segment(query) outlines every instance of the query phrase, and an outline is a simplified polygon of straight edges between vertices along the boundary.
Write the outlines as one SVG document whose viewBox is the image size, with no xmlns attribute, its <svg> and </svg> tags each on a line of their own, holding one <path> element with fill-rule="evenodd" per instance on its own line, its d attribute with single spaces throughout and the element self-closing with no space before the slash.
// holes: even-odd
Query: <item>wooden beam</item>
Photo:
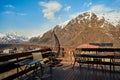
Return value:
<svg viewBox="0 0 120 80">
<path fill-rule="evenodd" d="M 36 50 L 32 50 L 28 52 L 18 53 L 6 55 L 0 56 L 0 62 L 9 61 L 7 60 L 14 59 L 27 56 L 32 55 L 32 53 L 43 52 L 47 51 L 51 51 L 51 49 L 50 48 L 46 48 L 44 49 Z"/>
<path fill-rule="evenodd" d="M 14 64 L 18 61 L 16 60 L 14 61 L 10 61 L 0 64 L 0 73 L 3 73 L 11 70 L 17 68 L 17 65 Z M 32 59 L 32 57 L 26 57 L 28 58 L 20 59 L 19 58 L 18 62 L 26 59 Z"/>
<path fill-rule="evenodd" d="M 105 52 L 113 52 L 117 51 L 120 52 L 120 48 L 80 48 L 75 50 L 87 51 L 92 51 Z"/>
<path fill-rule="evenodd" d="M 0 62 L 9 61 L 7 60 L 13 59 L 17 59 L 18 58 L 27 56 L 32 55 L 31 52 L 27 52 L 23 53 L 19 53 L 13 54 L 8 55 L 0 56 Z"/>
<path fill-rule="evenodd" d="M 16 74 L 14 74 L 3 79 L 1 80 L 12 80 L 19 77 L 19 76 L 23 76 L 21 75 L 28 73 L 26 72 L 30 72 L 30 71 L 35 69 L 35 66 L 31 67 L 27 69 Z"/>
</svg>

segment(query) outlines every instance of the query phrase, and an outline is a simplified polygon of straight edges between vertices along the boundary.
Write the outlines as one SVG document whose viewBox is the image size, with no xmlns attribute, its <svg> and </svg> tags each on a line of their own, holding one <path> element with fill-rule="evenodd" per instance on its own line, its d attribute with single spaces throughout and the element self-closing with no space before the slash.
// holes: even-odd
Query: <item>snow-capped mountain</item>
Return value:
<svg viewBox="0 0 120 80">
<path fill-rule="evenodd" d="M 101 16 L 99 17 L 104 16 L 105 20 L 107 21 L 116 27 L 116 26 L 120 24 L 120 15 L 119 15 L 115 13 L 110 13 L 112 14 L 98 14 L 98 17 Z"/>
<path fill-rule="evenodd" d="M 10 33 L 4 34 L 0 33 L 0 43 L 18 43 L 26 41 L 28 41 L 28 38 L 24 36 L 18 35 L 15 33 Z"/>
<path fill-rule="evenodd" d="M 75 17 L 76 19 L 78 17 L 77 21 L 78 19 L 79 21 L 79 16 L 81 15 L 86 17 L 82 18 L 81 17 L 81 21 L 82 19 L 86 19 L 91 20 L 92 15 L 95 14 L 97 16 L 98 20 L 100 20 L 104 18 L 105 20 L 111 24 L 116 27 L 116 26 L 120 25 L 120 16 L 119 15 L 115 15 L 111 14 L 112 15 L 102 14 L 97 14 L 90 12 L 86 12 L 88 13 L 85 12 L 83 13 L 82 13 L 79 15 Z M 57 24 L 62 28 L 63 28 L 68 24 L 70 20 L 68 20 L 60 24 Z M 86 14 L 86 15 L 85 16 L 85 14 Z M 79 23 L 79 22 L 78 21 L 78 23 Z M 74 18 L 73 18 L 73 19 L 74 19 Z"/>
<path fill-rule="evenodd" d="M 54 31 L 58 37 L 61 45 L 64 46 L 72 46 L 74 47 L 81 44 L 86 43 L 106 43 L 104 42 L 108 43 L 109 42 L 114 44 L 114 46 L 120 46 L 120 26 L 118 22 L 117 27 L 113 24 L 107 20 L 106 19 L 104 16 L 97 15 L 94 13 L 90 12 L 86 12 L 81 14 L 80 14 L 76 17 L 61 24 L 55 26 L 54 29 L 49 31 L 44 34 L 38 41 L 38 43 L 39 43 L 47 45 L 52 45 L 50 44 L 54 45 L 54 40 L 51 36 L 52 32 L 53 34 L 53 30 L 55 30 Z"/>
</svg>

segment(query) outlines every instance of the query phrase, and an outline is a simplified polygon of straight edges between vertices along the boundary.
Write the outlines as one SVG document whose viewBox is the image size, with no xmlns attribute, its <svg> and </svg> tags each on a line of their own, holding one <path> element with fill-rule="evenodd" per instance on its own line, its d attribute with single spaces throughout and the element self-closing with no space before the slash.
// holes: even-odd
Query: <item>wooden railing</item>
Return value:
<svg viewBox="0 0 120 80">
<path fill-rule="evenodd" d="M 120 52 L 120 48 L 79 48 L 76 50 L 86 51 L 90 51 L 103 52 L 113 52 L 117 51 Z"/>
<path fill-rule="evenodd" d="M 12 80 L 26 73 L 31 71 L 31 70 L 35 69 L 35 66 L 29 68 L 23 71 L 20 71 L 18 74 L 17 71 L 18 66 L 14 64 L 19 61 L 21 61 L 27 59 L 32 59 L 33 57 L 32 58 L 32 53 L 43 52 L 43 53 L 46 52 L 50 53 L 47 51 L 51 51 L 51 49 L 49 48 L 45 48 L 43 49 L 37 50 L 33 50 L 28 52 L 20 53 L 12 54 L 0 56 L 0 75 L 2 75 L 4 73 L 11 71 L 11 70 L 16 69 L 16 73 L 3 78 L 1 79 L 6 80 Z"/>
<path fill-rule="evenodd" d="M 114 68 L 116 67 L 114 66 L 119 66 L 118 68 L 120 69 L 120 48 L 78 48 L 80 49 L 75 49 L 77 50 L 79 54 L 78 55 L 80 56 L 76 56 L 82 58 L 87 58 L 87 60 L 83 62 L 79 62 L 81 63 L 90 64 L 96 64 L 105 65 L 109 65 L 110 66 L 110 70 L 111 72 L 111 68 L 113 65 L 113 70 L 116 70 Z M 99 62 L 94 61 L 94 59 L 101 59 L 102 60 L 103 58 L 104 61 L 97 61 Z M 114 54 L 110 55 L 109 53 L 111 52 Z M 104 59 L 109 59 L 109 61 L 105 61 L 106 60 Z M 107 52 L 108 54 L 104 54 Z M 116 53 L 117 51 L 117 55 Z M 92 58 L 93 60 L 91 60 Z M 85 53 L 82 53 L 83 52 Z"/>
</svg>

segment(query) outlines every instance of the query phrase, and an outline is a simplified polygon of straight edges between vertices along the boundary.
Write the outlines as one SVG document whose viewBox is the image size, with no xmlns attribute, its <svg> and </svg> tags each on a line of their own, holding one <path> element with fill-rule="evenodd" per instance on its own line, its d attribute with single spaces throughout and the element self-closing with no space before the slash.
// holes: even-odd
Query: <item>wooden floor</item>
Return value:
<svg viewBox="0 0 120 80">
<path fill-rule="evenodd" d="M 74 70 L 73 71 L 72 65 L 64 65 L 60 67 L 54 67 L 52 70 L 52 76 L 48 77 L 42 80 L 119 80 L 120 80 L 120 73 L 118 72 L 110 72 L 112 73 L 108 72 L 110 71 L 98 70 L 91 68 L 88 69 L 87 67 L 81 67 L 81 69 L 77 66 L 76 65 Z M 42 79 L 35 79 L 37 80 L 41 80 Z"/>
</svg>

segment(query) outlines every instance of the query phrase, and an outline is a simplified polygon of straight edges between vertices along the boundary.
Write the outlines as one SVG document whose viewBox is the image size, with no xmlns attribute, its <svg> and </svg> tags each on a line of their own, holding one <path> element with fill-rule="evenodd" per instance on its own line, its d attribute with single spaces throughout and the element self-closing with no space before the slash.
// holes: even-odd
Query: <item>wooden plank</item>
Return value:
<svg viewBox="0 0 120 80">
<path fill-rule="evenodd" d="M 27 51 L 33 53 L 39 52 L 43 52 L 50 51 L 52 50 L 49 48 L 42 48 L 38 50 L 33 50 Z"/>
<path fill-rule="evenodd" d="M 108 65 L 112 65 L 110 66 L 114 65 L 110 62 L 101 62 L 89 61 L 85 61 L 83 62 L 79 62 L 82 63 L 91 64 L 95 64 Z"/>
<path fill-rule="evenodd" d="M 27 69 L 16 74 L 14 74 L 3 79 L 1 80 L 12 80 L 19 77 L 20 76 L 21 76 L 26 73 L 31 71 L 32 70 L 36 69 L 35 68 L 35 66 L 34 66 L 32 67 L 31 67 Z"/>
<path fill-rule="evenodd" d="M 4 63 L 0 64 L 0 73 L 1 73 L 12 70 L 13 69 L 17 68 L 17 64 L 16 66 L 15 64 L 17 61 L 16 59 L 15 61 L 11 61 Z M 18 62 L 26 59 L 32 59 L 32 57 L 28 57 L 23 59 L 18 60 L 19 61 Z"/>
<path fill-rule="evenodd" d="M 101 52 L 113 52 L 117 51 L 120 52 L 120 48 L 80 48 L 76 50 L 87 51 L 95 51 L 98 52 L 96 51 Z"/>
<path fill-rule="evenodd" d="M 9 62 L 11 63 L 7 63 L 0 65 L 0 73 L 2 73 L 16 68 L 18 67 L 13 63 L 15 62 Z"/>
<path fill-rule="evenodd" d="M 8 55 L 0 56 L 0 62 L 9 61 L 7 60 L 14 59 L 18 59 L 16 58 L 20 57 L 18 58 L 27 56 L 32 55 L 31 52 L 28 52 L 24 53 L 19 53 Z"/>
<path fill-rule="evenodd" d="M 75 68 L 74 72 L 73 70 L 69 68 L 68 69 L 58 68 L 60 69 L 56 68 L 58 69 L 53 69 L 53 79 L 51 80 L 119 80 L 120 79 L 119 75 L 120 77 L 120 73 L 112 72 L 111 73 L 108 71 L 103 72 L 103 71 L 95 69 L 90 69 L 83 67 L 81 67 L 80 71 L 79 68 Z M 116 78 L 116 79 L 113 77 L 114 75 Z M 51 79 L 47 79 L 45 80 L 49 80 Z M 76 67 L 78 67 L 77 65 Z"/>
<path fill-rule="evenodd" d="M 51 49 L 50 48 L 46 48 L 46 49 L 35 50 L 27 52 L 19 53 L 12 54 L 8 55 L 0 56 L 0 62 L 7 61 L 11 59 L 23 57 L 28 56 L 33 54 L 31 53 L 43 52 L 47 51 L 51 51 Z"/>
<path fill-rule="evenodd" d="M 103 55 L 91 54 L 81 54 L 78 56 L 82 57 L 93 58 L 110 58 L 111 59 L 116 58 L 120 58 L 120 56 L 107 55 Z"/>
</svg>

